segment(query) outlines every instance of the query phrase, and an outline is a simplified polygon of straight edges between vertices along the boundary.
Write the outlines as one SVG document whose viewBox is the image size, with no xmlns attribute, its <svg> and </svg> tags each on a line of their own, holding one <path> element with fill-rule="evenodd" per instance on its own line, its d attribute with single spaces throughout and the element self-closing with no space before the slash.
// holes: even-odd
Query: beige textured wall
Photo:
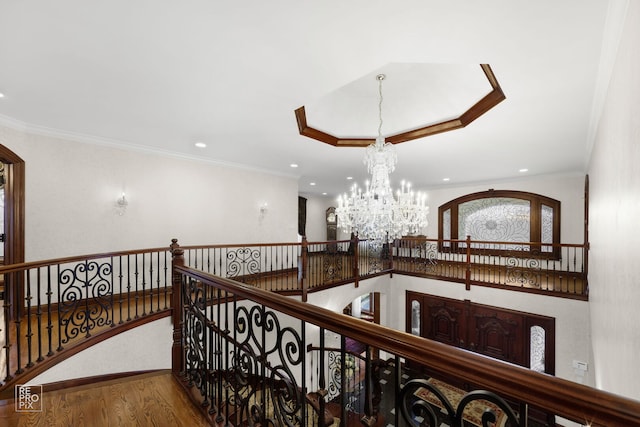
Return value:
<svg viewBox="0 0 640 427">
<path fill-rule="evenodd" d="M 176 237 L 184 244 L 236 243 L 286 241 L 295 241 L 297 233 L 297 179 L 194 160 L 184 159 L 148 152 L 133 151 L 42 135 L 0 126 L 0 142 L 26 161 L 26 260 L 37 260 L 98 252 L 169 246 L 171 238 Z M 129 203 L 125 215 L 116 214 L 115 202 L 124 190 Z M 269 208 L 264 216 L 260 216 L 259 207 L 266 202 Z"/>
<path fill-rule="evenodd" d="M 590 183 L 590 279 L 591 327 L 594 352 L 594 365 L 597 387 L 640 400 L 640 370 L 636 367 L 640 357 L 640 276 L 638 269 L 638 240 L 640 233 L 640 119 L 640 2 L 631 1 L 628 6 L 626 19 L 589 167 Z"/>
</svg>

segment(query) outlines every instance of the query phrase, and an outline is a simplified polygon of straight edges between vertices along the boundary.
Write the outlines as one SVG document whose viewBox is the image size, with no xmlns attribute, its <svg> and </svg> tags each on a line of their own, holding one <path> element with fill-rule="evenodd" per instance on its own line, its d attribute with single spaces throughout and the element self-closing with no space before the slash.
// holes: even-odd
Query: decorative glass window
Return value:
<svg viewBox="0 0 640 427">
<path fill-rule="evenodd" d="M 372 314 L 373 312 L 371 304 L 372 299 L 372 295 L 370 294 L 366 294 L 360 297 L 361 311 L 365 313 Z"/>
<path fill-rule="evenodd" d="M 420 302 L 413 300 L 411 303 L 411 334 L 421 336 L 421 329 L 420 318 L 421 320 L 420 311 Z"/>
<path fill-rule="evenodd" d="M 477 199 L 462 203 L 458 206 L 458 227 L 462 232 L 462 236 L 470 236 L 470 240 L 483 241 L 518 242 L 522 243 L 531 241 L 530 236 L 530 201 L 512 198 L 493 197 L 489 198 Z M 502 245 L 500 249 L 516 249 L 518 245 Z M 471 247 L 490 248 L 489 244 L 475 244 Z"/>
<path fill-rule="evenodd" d="M 546 372 L 545 356 L 546 342 L 546 330 L 540 326 L 532 326 L 530 329 L 530 369 L 531 369 L 537 372 Z"/>
<path fill-rule="evenodd" d="M 552 245 L 560 243 L 560 202 L 542 195 L 526 192 L 503 190 L 490 190 L 485 192 L 469 194 L 453 200 L 439 207 L 439 238 L 443 240 L 441 247 L 446 248 L 453 247 L 465 249 L 467 244 L 463 242 L 453 243 L 448 240 L 464 240 L 469 236 L 470 240 L 475 241 L 470 247 L 476 251 L 492 252 L 507 251 L 522 251 L 547 257 L 556 257 L 559 253 L 559 248 Z"/>
<path fill-rule="evenodd" d="M 543 204 L 541 207 L 541 243 L 554 243 L 554 208 Z M 552 252 L 552 246 L 544 246 L 540 247 L 543 252 Z"/>
<path fill-rule="evenodd" d="M 442 214 L 441 222 L 442 224 L 442 238 L 446 240 L 451 240 L 451 209 L 446 209 Z M 443 245 L 447 248 L 451 246 L 450 242 L 443 242 Z"/>
</svg>

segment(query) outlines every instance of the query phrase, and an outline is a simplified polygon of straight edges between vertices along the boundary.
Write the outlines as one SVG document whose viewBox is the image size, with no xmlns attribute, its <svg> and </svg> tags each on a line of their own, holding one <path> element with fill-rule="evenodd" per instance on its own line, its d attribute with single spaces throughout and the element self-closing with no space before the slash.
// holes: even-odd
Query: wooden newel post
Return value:
<svg viewBox="0 0 640 427">
<path fill-rule="evenodd" d="M 175 266 L 184 266 L 184 250 L 180 248 L 177 239 L 173 239 L 170 248 L 172 259 L 172 310 L 173 332 L 172 357 L 172 374 L 179 375 L 183 370 L 183 338 L 182 334 L 183 326 L 183 313 L 182 294 L 181 290 L 182 286 L 182 276 L 176 272 Z"/>
<path fill-rule="evenodd" d="M 308 284 L 307 285 L 306 274 L 308 263 L 308 242 L 306 236 L 302 236 L 301 247 L 301 255 L 300 259 L 298 276 L 299 278 L 299 286 L 301 293 L 302 301 L 305 302 L 307 301 Z"/>
<path fill-rule="evenodd" d="M 353 265 L 354 285 L 356 288 L 359 287 L 359 240 L 358 236 L 352 233 L 351 243 L 353 247 Z"/>
<path fill-rule="evenodd" d="M 466 290 L 470 290 L 471 278 L 471 239 L 470 235 L 466 235 L 466 263 L 465 284 L 465 288 Z"/>
</svg>

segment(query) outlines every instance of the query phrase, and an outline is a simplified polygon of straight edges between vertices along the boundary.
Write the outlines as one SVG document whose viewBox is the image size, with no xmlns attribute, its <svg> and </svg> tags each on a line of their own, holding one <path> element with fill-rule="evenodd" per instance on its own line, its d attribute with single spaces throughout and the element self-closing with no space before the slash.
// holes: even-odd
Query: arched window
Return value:
<svg viewBox="0 0 640 427">
<path fill-rule="evenodd" d="M 560 243 L 560 201 L 534 193 L 508 190 L 490 190 L 462 196 L 439 207 L 439 238 L 444 240 L 441 245 L 445 248 L 466 248 L 466 244 L 446 242 L 448 240 L 462 240 L 469 236 L 471 240 L 490 243 L 473 243 L 472 248 L 476 253 L 481 252 L 524 251 L 529 256 L 533 254 L 554 258 L 559 256 L 559 248 L 551 245 Z"/>
</svg>

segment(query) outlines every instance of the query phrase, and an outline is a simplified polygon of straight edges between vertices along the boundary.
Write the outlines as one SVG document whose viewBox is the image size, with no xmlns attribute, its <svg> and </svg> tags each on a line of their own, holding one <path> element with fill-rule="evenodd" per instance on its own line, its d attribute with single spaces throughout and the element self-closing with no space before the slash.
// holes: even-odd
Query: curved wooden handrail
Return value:
<svg viewBox="0 0 640 427">
<path fill-rule="evenodd" d="M 547 410 L 565 418 L 589 425 L 616 426 L 636 425 L 640 419 L 640 402 L 549 375 L 535 372 L 523 367 L 495 360 L 491 358 L 348 316 L 239 283 L 186 267 L 174 265 L 174 272 L 188 276 L 205 284 L 217 287 L 275 310 L 321 327 L 347 336 L 361 342 L 396 355 L 422 364 L 443 374 L 455 377 L 505 396 L 525 402 L 540 409 Z"/>
<path fill-rule="evenodd" d="M 291 246 L 303 246 L 303 243 L 299 242 L 293 242 L 289 243 L 261 243 L 239 244 L 224 244 L 202 245 L 180 245 L 180 248 L 184 250 L 202 249 L 225 248 L 234 248 L 257 247 Z M 337 241 L 327 241 L 311 242 L 307 242 L 306 245 L 320 245 L 332 243 L 349 243 L 351 240 L 339 240 Z"/>
<path fill-rule="evenodd" d="M 36 268 L 68 263 L 78 262 L 95 259 L 116 257 L 129 255 L 142 254 L 146 254 L 152 252 L 167 252 L 168 255 L 171 249 L 168 247 L 161 247 L 159 248 L 154 248 L 134 250 L 99 253 L 85 255 L 81 255 L 58 258 L 39 261 L 34 261 L 0 266 L 0 274 L 6 274 Z"/>
<path fill-rule="evenodd" d="M 516 242 L 494 241 L 471 240 L 471 243 L 476 244 L 510 245 L 536 246 L 555 247 L 573 247 L 582 248 L 587 246 L 584 244 L 554 243 L 532 242 Z M 445 239 L 429 238 L 414 236 L 407 236 L 402 238 L 403 241 L 416 241 L 423 242 L 427 241 L 437 243 L 451 242 L 452 243 L 467 243 L 467 239 Z"/>
<path fill-rule="evenodd" d="M 153 248 L 97 253 L 85 255 L 78 255 L 31 262 L 18 263 L 9 265 L 0 265 L 0 274 L 6 274 L 29 269 L 67 263 L 76 262 L 94 259 L 114 257 L 147 253 L 152 252 L 170 252 L 169 246 L 168 246 Z M 293 242 L 291 243 L 267 243 L 233 244 L 198 245 L 180 246 L 183 250 L 221 248 L 260 247 L 290 246 L 303 245 L 299 242 Z M 408 237 L 403 237 L 403 240 L 416 241 L 466 243 L 466 239 L 438 239 L 415 237 L 410 236 Z M 521 245 L 563 247 L 585 247 L 585 244 L 568 244 L 564 243 L 558 244 L 534 242 L 517 242 Z M 334 243 L 348 243 L 352 241 L 348 240 L 340 240 L 338 241 L 328 241 L 310 242 L 306 243 L 307 246 Z M 473 244 L 506 244 L 510 242 L 490 241 L 475 241 L 474 239 Z"/>
</svg>

